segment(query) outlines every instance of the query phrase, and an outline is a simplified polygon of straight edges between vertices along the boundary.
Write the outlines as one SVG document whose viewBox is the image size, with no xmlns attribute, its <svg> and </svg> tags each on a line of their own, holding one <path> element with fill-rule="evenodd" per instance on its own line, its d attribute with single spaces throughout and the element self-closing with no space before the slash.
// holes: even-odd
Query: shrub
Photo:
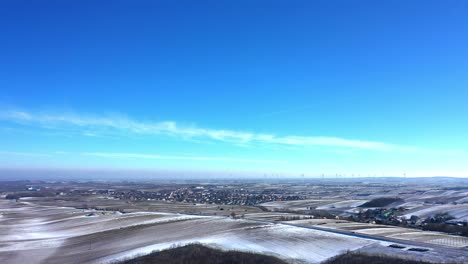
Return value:
<svg viewBox="0 0 468 264">
<path fill-rule="evenodd" d="M 254 264 L 258 263 L 267 264 L 287 264 L 284 261 L 272 256 L 236 251 L 224 251 L 211 248 L 198 244 L 193 244 L 181 247 L 174 246 L 166 250 L 154 252 L 148 255 L 138 257 L 134 259 L 131 259 L 120 262 L 122 264 L 145 264 L 154 263 L 177 264 L 181 263 L 200 264 L 214 264 L 231 263 Z"/>
<path fill-rule="evenodd" d="M 365 263 L 380 264 L 429 264 L 429 262 L 407 259 L 384 255 L 372 255 L 360 252 L 348 252 L 347 253 L 334 257 L 323 263 L 326 264 L 361 264 Z"/>
<path fill-rule="evenodd" d="M 367 202 L 359 206 L 360 207 L 384 207 L 393 203 L 404 201 L 400 198 L 384 197 L 380 198 L 377 198 Z"/>
</svg>

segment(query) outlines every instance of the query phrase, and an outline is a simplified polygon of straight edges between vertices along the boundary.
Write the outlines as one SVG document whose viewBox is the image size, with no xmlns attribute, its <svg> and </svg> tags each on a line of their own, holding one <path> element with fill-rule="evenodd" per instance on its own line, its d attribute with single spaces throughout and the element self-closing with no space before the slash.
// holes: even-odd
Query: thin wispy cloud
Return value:
<svg viewBox="0 0 468 264">
<path fill-rule="evenodd" d="M 0 155 L 7 156 L 16 156 L 33 157 L 48 157 L 52 156 L 50 154 L 40 153 L 23 152 L 9 151 L 0 151 Z"/>
<path fill-rule="evenodd" d="M 83 153 L 80 153 L 81 155 L 105 158 L 109 158 L 140 159 L 167 160 L 173 160 L 196 161 L 222 161 L 229 162 L 252 163 L 286 163 L 286 161 L 280 160 L 270 160 L 256 159 L 238 158 L 220 157 L 198 156 L 184 156 L 162 155 L 152 154 L 130 153 L 118 153 L 96 152 L 87 152 Z"/>
<path fill-rule="evenodd" d="M 414 150 L 414 147 L 396 145 L 383 142 L 350 139 L 328 136 L 301 136 L 289 135 L 279 136 L 272 134 L 257 133 L 231 130 L 205 128 L 194 126 L 188 126 L 180 125 L 173 121 L 154 122 L 150 121 L 141 121 L 122 116 L 115 115 L 111 116 L 95 116 L 72 113 L 65 114 L 55 113 L 36 113 L 24 111 L 10 111 L 0 112 L 0 119 L 25 125 L 36 126 L 52 130 L 56 129 L 77 130 L 83 134 L 96 136 L 97 135 L 133 134 L 150 135 L 164 135 L 178 137 L 182 139 L 199 140 L 207 140 L 225 142 L 231 143 L 237 145 L 260 144 L 272 144 L 290 146 L 299 146 L 303 147 L 312 146 L 319 146 L 388 151 Z"/>
<path fill-rule="evenodd" d="M 67 155 L 72 157 L 83 156 L 102 158 L 113 159 L 135 159 L 139 160 L 143 159 L 156 160 L 164 160 L 197 161 L 201 162 L 206 161 L 232 162 L 237 163 L 287 163 L 287 161 L 281 160 L 255 159 L 248 158 L 228 157 L 221 156 L 221 157 L 208 156 L 170 155 L 165 155 L 141 153 L 106 152 L 77 152 L 57 151 L 49 153 L 25 152 L 3 151 L 0 150 L 0 156 L 13 156 L 36 157 L 50 157 Z"/>
</svg>

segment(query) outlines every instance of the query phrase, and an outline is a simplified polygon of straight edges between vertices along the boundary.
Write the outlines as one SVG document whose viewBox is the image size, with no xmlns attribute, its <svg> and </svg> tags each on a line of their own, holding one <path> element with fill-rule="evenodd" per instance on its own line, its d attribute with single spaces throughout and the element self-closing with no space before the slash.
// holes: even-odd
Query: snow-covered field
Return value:
<svg viewBox="0 0 468 264">
<path fill-rule="evenodd" d="M 444 246 L 458 248 L 463 248 L 468 246 L 468 237 L 456 236 L 438 232 L 424 231 L 417 229 L 384 225 L 351 222 L 343 220 L 325 219 L 313 219 L 309 220 L 299 220 L 291 221 L 287 222 L 303 226 L 319 226 L 322 228 L 351 231 L 358 234 L 373 235 L 381 237 L 393 238 L 410 241 L 422 242 L 430 244 L 442 245 Z"/>
<path fill-rule="evenodd" d="M 410 215 L 415 215 L 421 218 L 425 218 L 433 215 L 439 213 L 448 213 L 452 216 L 459 221 L 468 221 L 468 203 L 464 204 L 450 204 L 421 207 L 417 208 L 418 209 L 411 210 L 404 216 L 408 218 L 412 216 Z"/>
<path fill-rule="evenodd" d="M 325 206 L 339 202 L 341 202 L 341 199 L 311 199 L 307 200 L 285 201 L 277 201 L 264 203 L 261 205 L 271 210 L 279 209 L 298 210 L 306 210 L 309 208 L 314 208 L 322 206 Z"/>
<path fill-rule="evenodd" d="M 266 223 L 250 220 L 235 220 L 224 217 L 183 215 L 177 214 L 141 212 L 122 214 L 112 212 L 90 211 L 62 207 L 38 206 L 31 203 L 15 203 L 0 199 L 0 263 L 104 263 L 148 253 L 154 250 L 163 249 L 176 245 L 198 242 L 214 247 L 258 252 L 273 255 L 292 262 L 318 263 L 347 250 L 371 249 L 381 248 L 386 251 L 389 243 L 287 225 Z M 395 249 L 394 254 L 414 254 Z"/>
<path fill-rule="evenodd" d="M 426 218 L 434 215 L 438 213 L 447 213 L 454 217 L 454 221 L 468 221 L 468 192 L 464 191 L 448 190 L 441 190 L 437 189 L 435 190 L 398 192 L 393 193 L 387 192 L 383 195 L 375 195 L 369 196 L 365 199 L 357 199 L 348 195 L 326 197 L 322 199 L 315 199 L 291 201 L 277 201 L 264 203 L 261 205 L 272 211 L 279 210 L 289 210 L 289 211 L 313 209 L 328 211 L 341 216 L 346 216 L 364 210 L 358 207 L 373 198 L 384 197 L 399 197 L 403 201 L 394 203 L 390 206 L 395 207 L 402 207 L 407 210 L 404 216 L 409 219 L 413 214 L 421 218 Z"/>
<path fill-rule="evenodd" d="M 300 259 L 310 262 L 318 262 L 345 250 L 353 250 L 374 243 L 368 240 L 360 239 L 355 240 L 348 237 L 311 230 L 305 230 L 283 225 L 265 224 L 244 220 L 233 220 L 222 217 L 193 216 L 163 213 L 149 213 L 143 212 L 124 214 L 109 212 L 92 211 L 61 207 L 39 206 L 28 203 L 17 204 L 6 201 L 0 201 L 0 263 L 103 263 L 147 253 L 157 249 L 164 249 L 173 245 L 199 242 L 222 248 L 263 252 L 279 256 L 285 259 Z"/>
<path fill-rule="evenodd" d="M 374 244 L 375 242 L 363 239 L 352 240 L 348 238 L 339 235 L 312 230 L 305 230 L 289 226 L 270 224 L 239 228 L 225 232 L 218 232 L 195 238 L 182 239 L 174 242 L 162 242 L 149 246 L 131 250 L 107 257 L 99 260 L 104 262 L 151 252 L 152 250 L 168 248 L 173 244 L 184 244 L 196 242 L 223 249 L 231 249 L 252 252 L 259 252 L 277 256 L 278 257 L 289 260 L 301 260 L 310 263 L 314 263 L 322 261 L 341 252 L 349 250 L 355 250 L 367 245 Z M 219 219 L 223 221 L 233 222 L 233 220 Z M 237 220 L 241 223 L 247 221 L 241 220 Z"/>
<path fill-rule="evenodd" d="M 367 202 L 369 200 L 348 200 L 346 201 L 342 201 L 328 204 L 317 207 L 316 209 L 320 210 L 333 209 L 353 208 L 357 207 Z"/>
</svg>

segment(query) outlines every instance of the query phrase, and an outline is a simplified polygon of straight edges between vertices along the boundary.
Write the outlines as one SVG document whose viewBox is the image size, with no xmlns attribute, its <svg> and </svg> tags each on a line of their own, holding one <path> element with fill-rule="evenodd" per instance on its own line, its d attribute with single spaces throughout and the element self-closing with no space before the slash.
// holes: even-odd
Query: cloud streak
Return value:
<svg viewBox="0 0 468 264">
<path fill-rule="evenodd" d="M 231 162 L 238 163 L 288 163 L 283 160 L 254 159 L 246 158 L 224 157 L 202 156 L 174 155 L 170 155 L 148 154 L 141 153 L 99 152 L 79 152 L 81 153 L 74 152 L 56 151 L 52 153 L 19 152 L 8 151 L 4 151 L 0 150 L 0 156 L 13 156 L 36 157 L 53 157 L 58 155 L 63 156 L 63 155 L 74 156 L 84 156 L 101 158 L 116 159 L 138 159 L 161 160 L 172 160 L 195 161 L 201 161 L 199 162 L 208 161 Z"/>
<path fill-rule="evenodd" d="M 112 116 L 94 116 L 71 113 L 59 114 L 61 113 L 37 113 L 13 110 L 0 112 L 0 119 L 24 125 L 37 126 L 48 129 L 78 130 L 82 134 L 102 135 L 109 134 L 120 134 L 163 135 L 178 137 L 182 139 L 199 139 L 217 141 L 231 143 L 240 145 L 257 144 L 272 144 L 290 146 L 299 146 L 303 147 L 314 146 L 336 147 L 345 148 L 387 151 L 415 150 L 415 147 L 402 146 L 381 142 L 349 139 L 336 137 L 322 136 L 299 136 L 291 135 L 279 136 L 272 134 L 267 134 L 232 130 L 203 128 L 195 126 L 184 126 L 172 121 L 153 122 L 151 121 L 139 121 L 123 116 L 114 115 Z"/>
<path fill-rule="evenodd" d="M 24 152 L 6 151 L 0 151 L 0 155 L 7 156 L 16 156 L 33 157 L 49 157 L 52 155 L 41 153 L 36 153 Z"/>
<path fill-rule="evenodd" d="M 85 152 L 80 155 L 97 157 L 104 158 L 109 158 L 116 159 L 114 158 L 135 159 L 141 159 L 164 160 L 174 160 L 197 161 L 218 161 L 229 162 L 252 163 L 286 163 L 286 161 L 280 160 L 272 160 L 254 159 L 240 158 L 218 157 L 196 156 L 184 156 L 162 155 L 152 154 L 130 153 L 119 153 L 97 152 Z"/>
</svg>

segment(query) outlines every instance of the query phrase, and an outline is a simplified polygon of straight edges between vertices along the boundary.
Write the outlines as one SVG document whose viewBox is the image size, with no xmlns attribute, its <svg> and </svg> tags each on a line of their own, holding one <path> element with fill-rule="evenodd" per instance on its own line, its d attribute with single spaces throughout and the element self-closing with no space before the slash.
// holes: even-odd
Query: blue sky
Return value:
<svg viewBox="0 0 468 264">
<path fill-rule="evenodd" d="M 240 172 L 257 174 L 322 175 L 361 175 L 468 176 L 468 27 L 468 4 L 463 1 L 290 1 L 120 1 L 3 1 L 0 6 L 0 168 L 58 168 L 81 169 L 95 168 Z"/>
</svg>

